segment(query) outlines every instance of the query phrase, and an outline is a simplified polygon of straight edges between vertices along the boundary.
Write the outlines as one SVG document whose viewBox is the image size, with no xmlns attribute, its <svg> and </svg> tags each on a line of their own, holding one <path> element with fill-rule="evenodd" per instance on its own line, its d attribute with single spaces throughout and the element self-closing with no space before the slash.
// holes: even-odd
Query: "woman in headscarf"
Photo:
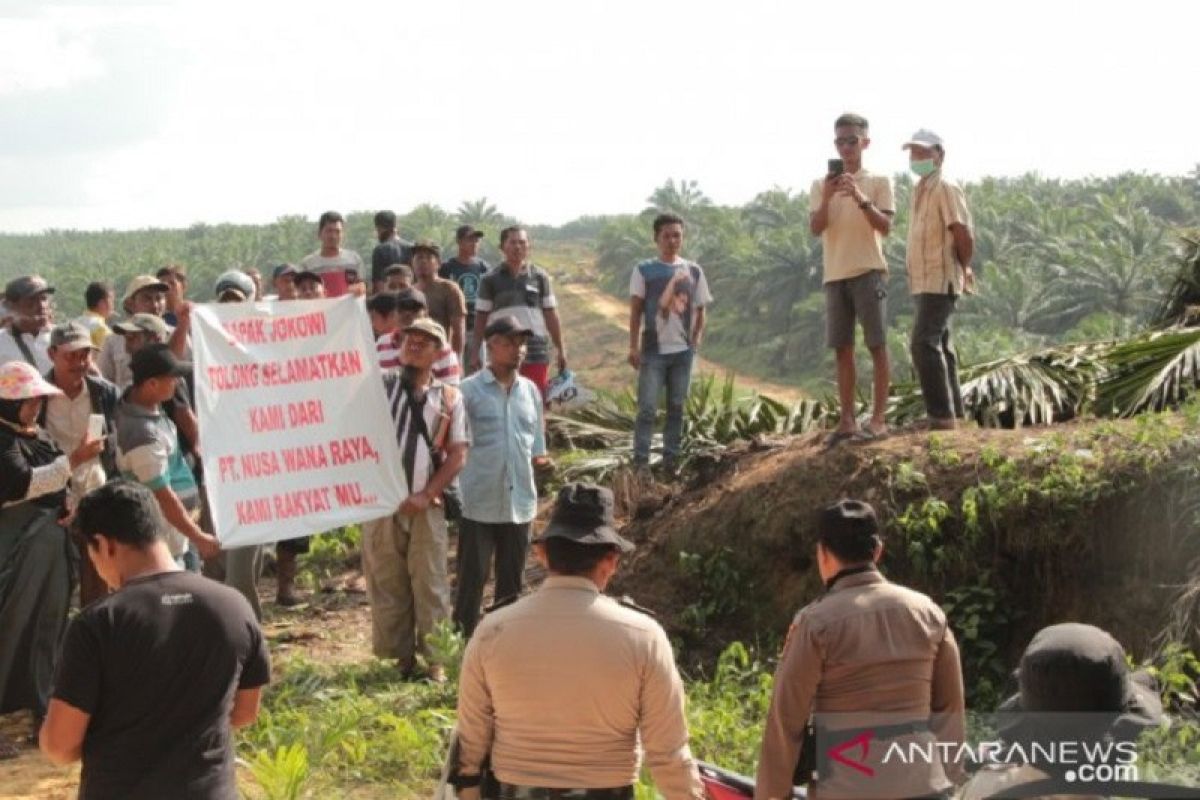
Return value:
<svg viewBox="0 0 1200 800">
<path fill-rule="evenodd" d="M 60 520 L 65 514 L 66 490 L 73 468 L 99 455 L 104 440 L 86 440 L 68 457 L 35 422 L 47 397 L 62 394 L 28 363 L 13 361 L 0 365 L 0 633 L 0 713 L 29 709 L 34 715 L 34 734 L 47 708 L 57 646 L 65 626 L 72 587 L 73 548 Z M 0 758 L 15 756 L 14 745 L 0 739 Z"/>
</svg>

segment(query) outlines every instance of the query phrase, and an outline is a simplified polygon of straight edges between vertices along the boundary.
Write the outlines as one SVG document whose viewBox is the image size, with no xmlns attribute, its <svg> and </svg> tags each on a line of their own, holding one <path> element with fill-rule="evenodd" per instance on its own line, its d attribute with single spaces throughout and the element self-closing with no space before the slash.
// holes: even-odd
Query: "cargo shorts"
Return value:
<svg viewBox="0 0 1200 800">
<path fill-rule="evenodd" d="M 865 345 L 869 348 L 883 347 L 886 342 L 886 273 L 880 269 L 851 278 L 824 283 L 826 307 L 826 343 L 829 348 L 836 349 L 853 346 L 855 341 L 855 321 L 859 322 L 863 329 Z"/>
</svg>

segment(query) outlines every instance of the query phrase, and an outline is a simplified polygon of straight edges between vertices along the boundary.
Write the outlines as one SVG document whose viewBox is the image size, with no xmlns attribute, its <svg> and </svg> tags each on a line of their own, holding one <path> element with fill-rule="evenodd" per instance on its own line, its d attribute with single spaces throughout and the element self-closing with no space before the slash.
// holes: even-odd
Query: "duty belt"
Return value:
<svg viewBox="0 0 1200 800">
<path fill-rule="evenodd" d="M 523 786 L 501 783 L 500 800 L 633 800 L 634 790 L 632 786 L 626 786 L 614 788 L 548 788 Z"/>
</svg>

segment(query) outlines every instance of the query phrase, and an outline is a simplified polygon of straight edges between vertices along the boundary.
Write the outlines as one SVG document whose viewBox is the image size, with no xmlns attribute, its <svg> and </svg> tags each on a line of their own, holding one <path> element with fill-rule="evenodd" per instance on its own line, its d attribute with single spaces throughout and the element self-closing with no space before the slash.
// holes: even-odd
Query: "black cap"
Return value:
<svg viewBox="0 0 1200 800">
<path fill-rule="evenodd" d="M 842 499 L 822 510 L 818 523 L 818 537 L 821 542 L 827 544 L 834 542 L 850 545 L 865 544 L 874 537 L 878 537 L 879 528 L 876 512 L 870 504 L 858 500 Z"/>
<path fill-rule="evenodd" d="M 168 376 L 181 377 L 186 377 L 192 374 L 192 363 L 179 361 L 166 344 L 155 343 L 142 347 L 131 357 L 130 364 L 134 385 L 138 385 L 148 379 Z"/>
<path fill-rule="evenodd" d="M 421 252 L 429 253 L 440 259 L 441 255 L 440 247 L 434 242 L 427 240 L 419 240 L 412 245 L 410 253 L 414 256 Z"/>
<path fill-rule="evenodd" d="M 504 315 L 491 320 L 486 327 L 484 331 L 485 338 L 495 335 L 524 335 L 529 336 L 533 335 L 533 331 L 528 326 L 522 325 L 516 317 L 512 315 Z"/>
<path fill-rule="evenodd" d="M 626 554 L 634 550 L 634 545 L 617 533 L 614 520 L 614 495 L 609 489 L 588 483 L 570 483 L 560 490 L 549 524 L 540 536 L 539 541 L 554 538 L 564 538 L 580 544 L 593 545 L 614 545 Z"/>
<path fill-rule="evenodd" d="M 469 238 L 481 239 L 486 235 L 483 232 L 470 225 L 461 225 L 456 230 L 455 238 L 457 242 Z"/>
<path fill-rule="evenodd" d="M 420 290 L 409 288 L 400 291 L 396 293 L 396 307 L 401 310 L 422 310 L 427 309 L 428 305 L 426 296 Z"/>
<path fill-rule="evenodd" d="M 37 275 L 30 275 L 16 278 L 8 282 L 5 289 L 5 299 L 12 304 L 27 298 L 42 294 L 54 293 L 55 289 L 48 284 L 43 278 Z"/>
<path fill-rule="evenodd" d="M 320 274 L 310 270 L 296 270 L 293 275 L 293 282 L 298 283 L 304 280 L 310 280 L 323 283 Z"/>
</svg>

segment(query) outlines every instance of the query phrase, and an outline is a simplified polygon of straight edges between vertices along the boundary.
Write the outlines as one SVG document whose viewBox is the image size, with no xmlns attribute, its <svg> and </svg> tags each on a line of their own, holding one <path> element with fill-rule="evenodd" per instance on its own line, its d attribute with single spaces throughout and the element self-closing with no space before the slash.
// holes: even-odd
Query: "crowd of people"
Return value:
<svg viewBox="0 0 1200 800">
<path fill-rule="evenodd" d="M 181 264 L 127 282 L 116 320 L 116 294 L 103 282 L 87 286 L 83 317 L 54 321 L 51 285 L 35 274 L 7 282 L 0 354 L 0 712 L 29 709 L 44 752 L 58 763 L 83 759 L 82 797 L 234 797 L 230 728 L 253 722 L 270 671 L 257 586 L 266 556 L 262 545 L 222 549 L 207 509 L 188 332 L 193 302 L 286 302 L 349 295 L 364 296 L 390 414 L 379 435 L 396 437 L 408 497 L 390 515 L 363 524 L 362 555 L 375 655 L 393 660 L 404 676 L 444 681 L 445 672 L 427 650 L 426 637 L 440 621 L 451 621 L 467 638 L 450 781 L 461 796 L 631 798 L 642 756 L 668 799 L 704 796 L 688 743 L 683 689 L 665 631 L 644 608 L 602 594 L 632 545 L 616 529 L 611 491 L 582 483 L 562 489 L 546 530 L 532 536 L 538 501 L 536 471 L 548 464 L 544 412 L 553 364 L 562 373 L 569 360 L 550 275 L 531 261 L 529 232 L 519 224 L 500 231 L 501 262 L 493 267 L 478 256 L 482 232 L 466 224 L 456 230 L 454 256 L 444 260 L 438 243 L 400 239 L 395 213 L 377 213 L 371 266 L 342 244 L 346 221 L 336 211 L 320 215 L 315 252 L 262 274 L 252 268 L 223 272 L 209 293 L 194 291 Z M 821 796 L 839 796 L 837 771 L 797 768 L 814 751 L 813 714 L 885 711 L 907 717 L 889 735 L 962 740 L 965 692 L 957 646 L 943 611 L 928 597 L 888 582 L 876 567 L 884 547 L 874 510 L 864 503 L 844 500 L 821 512 L 815 558 L 827 592 L 797 615 L 781 655 L 757 773 L 757 798 L 790 798 L 793 785 L 818 782 Z M 885 337 L 887 264 L 881 247 L 896 212 L 890 180 L 862 165 L 870 141 L 868 120 L 846 113 L 834 125 L 837 155 L 811 189 L 811 230 L 823 240 L 827 346 L 835 351 L 841 416 L 826 445 L 885 436 L 890 367 Z M 630 272 L 629 364 L 637 370 L 637 420 L 631 463 L 650 480 L 652 434 L 663 393 L 667 400 L 660 475 L 677 475 L 683 452 L 683 410 L 712 295 L 702 266 L 683 257 L 686 221 L 664 212 L 650 230 L 657 253 Z M 952 429 L 964 415 L 949 322 L 959 296 L 972 289 L 972 223 L 961 188 L 943 175 L 944 141 L 922 129 L 904 143 L 915 174 L 906 267 L 917 309 L 910 349 L 932 429 Z M 1134 697 L 1149 724 L 1161 716 L 1132 685 L 1107 633 L 1071 628 L 1034 640 L 1061 655 L 1039 694 L 1023 682 L 1018 707 L 1052 711 L 1065 695 L 1043 687 L 1065 681 L 1088 652 L 1111 668 L 1105 690 L 1074 697 L 1072 709 L 1126 714 Z M 275 552 L 278 605 L 297 604 L 297 560 L 308 541 L 281 533 Z M 854 408 L 856 327 L 861 327 L 873 367 L 874 409 L 861 426 Z M 905 774 L 897 796 L 944 796 L 961 776 L 941 764 Z M 550 573 L 538 591 L 521 598 L 530 546 Z M 484 584 L 494 571 L 496 604 L 480 619 Z M 457 579 L 448 576 L 450 524 L 457 529 Z M 66 624 L 75 584 L 82 611 Z"/>
</svg>

